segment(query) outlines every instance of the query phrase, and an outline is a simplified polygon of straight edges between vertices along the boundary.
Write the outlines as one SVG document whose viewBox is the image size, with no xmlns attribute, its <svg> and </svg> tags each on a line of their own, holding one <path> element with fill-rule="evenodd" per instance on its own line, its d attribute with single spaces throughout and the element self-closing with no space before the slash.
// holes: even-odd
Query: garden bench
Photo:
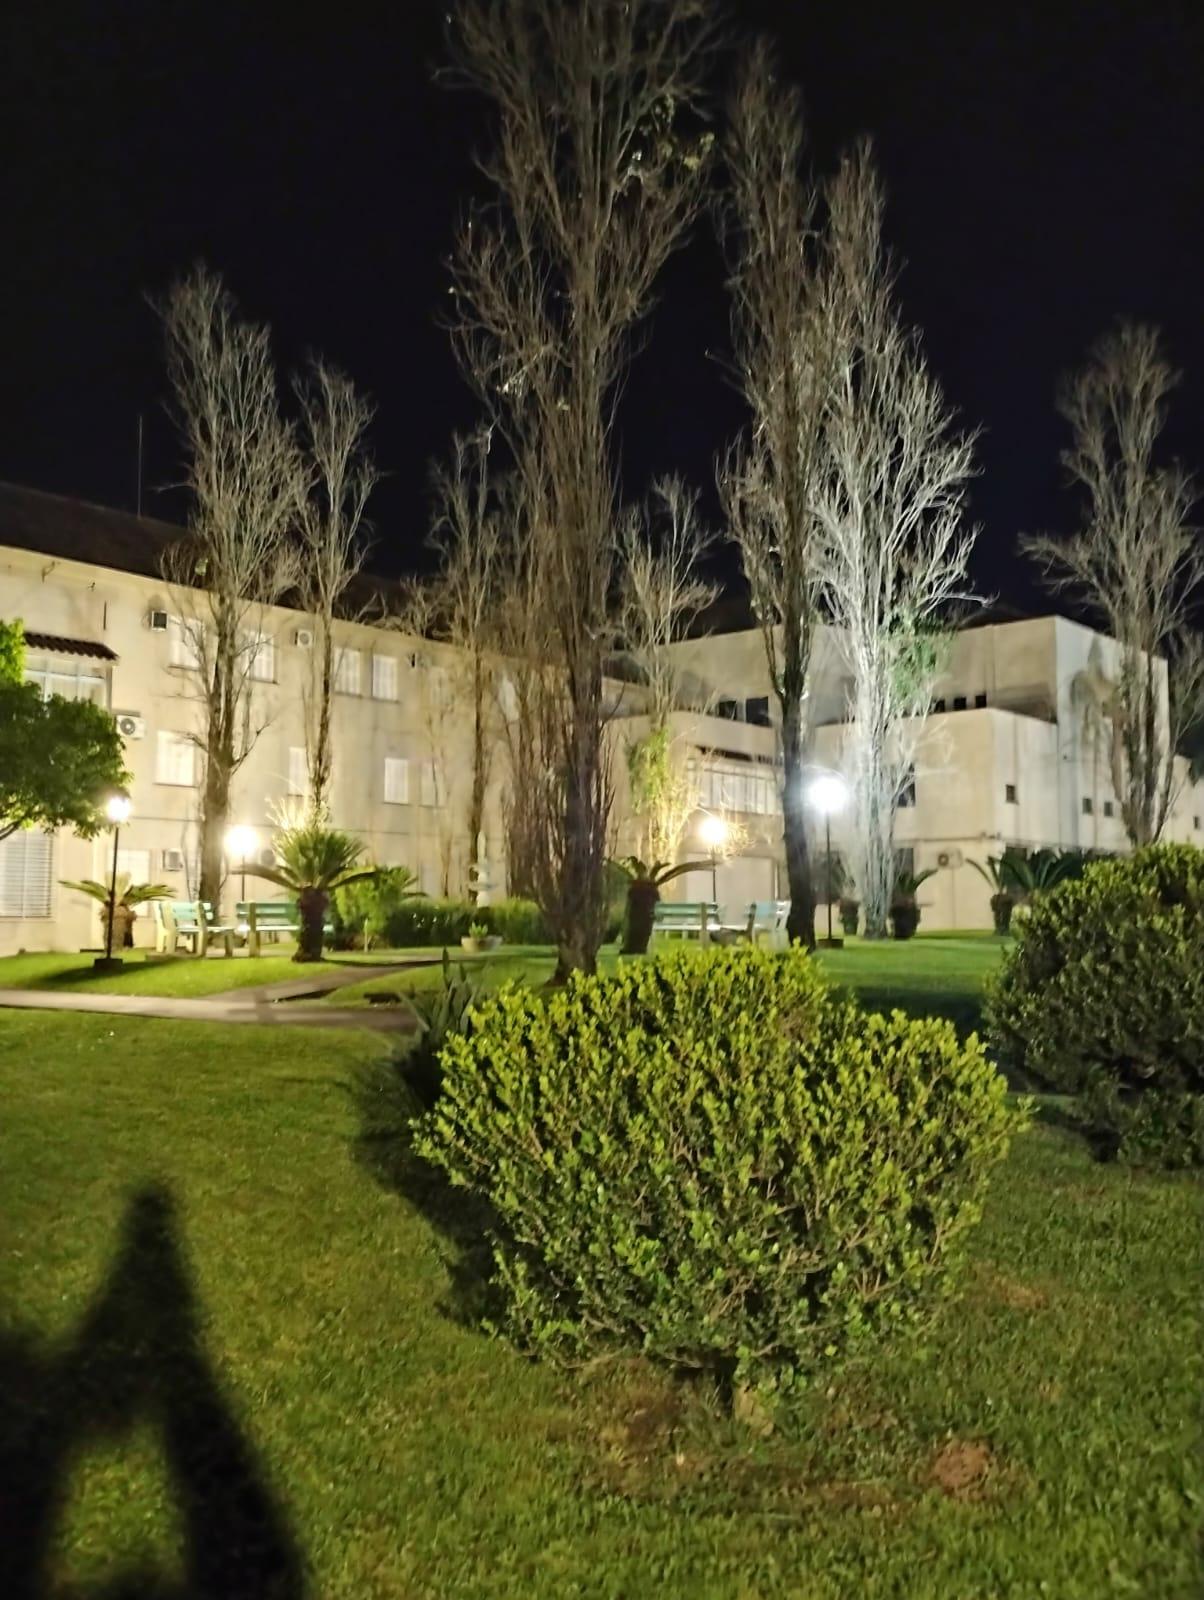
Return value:
<svg viewBox="0 0 1204 1600">
<path fill-rule="evenodd" d="M 773 949 L 787 944 L 786 925 L 790 907 L 790 901 L 776 900 L 750 903 L 745 933 L 751 943 L 756 944 L 764 939 Z"/>
<path fill-rule="evenodd" d="M 207 952 L 209 943 L 215 939 L 222 943 L 226 957 L 233 956 L 233 941 L 236 930 L 232 925 L 221 924 L 216 917 L 211 903 L 199 901 L 157 901 L 155 907 L 157 948 L 176 954 L 182 939 L 190 940 L 193 955 L 204 956 Z"/>
<path fill-rule="evenodd" d="M 710 938 L 721 931 L 718 904 L 714 902 L 660 902 L 654 908 L 653 937 L 697 938 L 702 943 L 709 942 Z"/>
<path fill-rule="evenodd" d="M 236 907 L 235 930 L 246 938 L 249 955 L 257 956 L 260 952 L 262 936 L 269 935 L 274 939 L 283 933 L 296 934 L 300 929 L 298 910 L 295 903 L 283 900 L 260 902 L 237 902 Z"/>
</svg>

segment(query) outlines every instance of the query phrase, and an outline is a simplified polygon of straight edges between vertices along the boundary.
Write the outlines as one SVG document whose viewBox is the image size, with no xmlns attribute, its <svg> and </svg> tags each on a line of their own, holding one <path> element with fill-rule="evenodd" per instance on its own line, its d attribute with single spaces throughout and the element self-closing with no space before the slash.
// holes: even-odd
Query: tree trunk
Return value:
<svg viewBox="0 0 1204 1600">
<path fill-rule="evenodd" d="M 324 617 L 321 621 L 321 657 L 319 665 L 317 689 L 318 703 L 313 715 L 313 745 L 309 778 L 309 808 L 315 817 L 321 814 L 326 801 L 331 779 L 332 760 L 331 710 L 333 686 L 333 634 L 329 619 Z"/>
<path fill-rule="evenodd" d="M 474 713 L 472 767 L 468 822 L 469 846 L 467 858 L 468 866 L 469 898 L 474 904 L 478 899 L 480 868 L 480 839 L 483 823 L 487 777 L 485 727 L 485 680 L 479 652 L 474 652 L 473 673 Z"/>
<path fill-rule="evenodd" d="M 803 787 L 803 751 L 801 702 L 793 700 L 785 710 L 783 722 L 783 820 L 787 875 L 791 903 L 787 923 L 788 940 L 792 943 L 798 939 L 809 951 L 815 949 L 815 921 L 816 901 L 805 824 L 806 820 Z"/>
<path fill-rule="evenodd" d="M 225 836 L 229 822 L 231 784 L 236 765 L 235 754 L 237 703 L 234 680 L 237 657 L 237 638 L 231 625 L 219 625 L 212 680 L 208 687 L 208 722 L 206 744 L 205 779 L 200 831 L 200 872 L 199 899 L 210 903 L 219 918 L 223 879 Z"/>
<path fill-rule="evenodd" d="M 300 891 L 298 901 L 300 928 L 298 947 L 293 959 L 298 962 L 315 962 L 323 959 L 324 922 L 330 895 L 323 889 L 307 888 Z"/>
<path fill-rule="evenodd" d="M 655 908 L 661 898 L 658 886 L 650 879 L 636 878 L 629 882 L 627 890 L 624 940 L 621 953 L 625 955 L 643 955 L 647 953 L 655 922 Z"/>
</svg>

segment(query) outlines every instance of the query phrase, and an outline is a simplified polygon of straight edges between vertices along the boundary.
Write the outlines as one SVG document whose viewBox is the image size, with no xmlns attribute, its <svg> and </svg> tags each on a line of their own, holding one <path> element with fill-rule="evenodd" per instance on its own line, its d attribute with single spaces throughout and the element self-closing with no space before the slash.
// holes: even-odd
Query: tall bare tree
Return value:
<svg viewBox="0 0 1204 1600">
<path fill-rule="evenodd" d="M 349 594 L 368 553 L 364 518 L 368 499 L 379 477 L 367 448 L 366 437 L 374 409 L 341 372 L 316 359 L 307 380 L 296 381 L 309 478 L 308 491 L 301 502 L 299 519 L 301 600 L 314 621 L 316 636 L 304 698 L 310 808 L 315 817 L 323 814 L 328 803 L 333 761 L 332 705 L 335 675 L 334 621 L 347 610 Z"/>
<path fill-rule="evenodd" d="M 1136 846 L 1159 839 L 1177 796 L 1174 755 L 1183 736 L 1204 717 L 1204 645 L 1192 622 L 1204 589 L 1204 544 L 1189 520 L 1196 497 L 1190 477 L 1177 465 L 1161 465 L 1154 458 L 1165 420 L 1167 399 L 1180 379 L 1165 357 L 1157 329 L 1124 324 L 1098 342 L 1084 368 L 1069 380 L 1059 403 L 1074 440 L 1062 456 L 1073 481 L 1087 493 L 1087 517 L 1083 528 L 1070 539 L 1028 538 L 1022 546 L 1043 565 L 1052 588 L 1076 592 L 1104 622 L 1120 647 L 1119 671 L 1101 707 L 1111 730 L 1111 776 L 1128 836 Z"/>
<path fill-rule="evenodd" d="M 199 819 L 200 897 L 217 904 L 221 894 L 224 836 L 228 822 L 232 782 L 261 730 L 251 703 L 251 685 L 263 648 L 264 608 L 280 599 L 297 579 L 291 542 L 305 488 L 305 470 L 294 431 L 280 413 L 268 328 L 243 320 L 220 278 L 202 267 L 172 287 L 161 309 L 174 407 L 186 448 L 186 485 L 192 493 L 188 537 L 167 553 L 163 575 L 175 588 L 183 633 L 183 656 L 194 668 L 200 724 L 194 735 L 205 766 Z"/>
<path fill-rule="evenodd" d="M 765 650 L 769 678 L 778 707 L 782 739 L 784 844 L 791 905 L 787 924 L 790 938 L 813 947 L 816 898 L 807 838 L 804 778 L 808 738 L 806 703 L 811 656 L 818 624 L 817 528 L 812 503 L 820 433 L 831 365 L 831 336 L 822 289 L 822 254 L 815 224 L 815 193 L 805 170 L 801 96 L 778 81 L 770 47 L 761 42 L 744 59 L 732 103 L 727 154 L 728 188 L 725 216 L 736 379 L 751 414 L 750 434 L 720 465 L 720 491 L 730 532 L 738 547 Z"/>
<path fill-rule="evenodd" d="M 867 937 L 885 937 L 895 875 L 894 830 L 899 801 L 911 778 L 935 681 L 943 667 L 942 635 L 956 603 L 969 599 L 968 562 L 976 533 L 965 521 L 966 484 L 973 471 L 974 437 L 955 430 L 953 413 L 923 358 L 918 334 L 902 324 L 894 299 L 893 271 L 882 237 L 883 193 L 867 143 L 844 160 L 828 191 L 829 297 L 836 355 L 821 437 L 815 503 L 822 544 L 820 567 L 825 608 L 836 628 L 852 678 L 845 757 L 853 793 L 850 862 L 865 912 Z"/>
<path fill-rule="evenodd" d="M 628 519 L 622 541 L 623 597 L 622 637 L 624 652 L 639 674 L 647 716 L 647 731 L 628 745 L 627 756 L 631 804 L 642 830 L 636 852 L 648 863 L 674 863 L 698 795 L 680 741 L 672 738 L 670 714 L 682 708 L 686 687 L 678 653 L 673 648 L 696 615 L 716 597 L 716 587 L 701 576 L 701 563 L 714 538 L 698 518 L 698 493 L 690 491 L 679 477 L 667 477 L 654 482 L 648 512 Z M 693 709 L 703 709 L 694 690 Z"/>
<path fill-rule="evenodd" d="M 430 591 L 430 626 L 456 650 L 449 691 L 454 707 L 467 713 L 471 738 L 470 767 L 464 825 L 470 895 L 475 899 L 481 871 L 481 841 L 495 749 L 498 742 L 497 618 L 503 565 L 502 499 L 490 473 L 491 434 L 487 428 L 467 437 L 456 436 L 450 465 L 437 467 L 433 473 L 434 515 L 432 541 L 440 556 L 440 567 Z"/>
<path fill-rule="evenodd" d="M 471 211 L 459 233 L 453 264 L 453 335 L 462 366 L 513 459 L 528 537 L 530 574 L 549 625 L 543 645 L 558 691 L 543 704 L 544 778 L 540 802 L 548 814 L 534 868 L 536 892 L 559 946 L 559 969 L 592 968 L 604 930 L 604 867 L 610 796 L 604 740 L 603 666 L 612 637 L 619 495 L 612 446 L 615 404 L 633 333 L 650 306 L 654 280 L 701 204 L 709 138 L 693 127 L 716 36 L 703 0 L 464 0 L 453 21 L 452 44 L 461 79 L 492 102 L 497 138 L 480 164 L 490 197 Z"/>
</svg>

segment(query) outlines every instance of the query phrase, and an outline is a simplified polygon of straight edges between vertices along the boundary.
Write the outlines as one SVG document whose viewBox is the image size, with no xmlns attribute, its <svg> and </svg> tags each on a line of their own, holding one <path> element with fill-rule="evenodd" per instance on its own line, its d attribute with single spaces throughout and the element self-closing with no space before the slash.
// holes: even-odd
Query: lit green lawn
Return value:
<svg viewBox="0 0 1204 1600">
<path fill-rule="evenodd" d="M 251 1575 L 304 1565 L 311 1600 L 411 1600 L 415 1597 L 669 1597 L 944 1600 L 1097 1600 L 1105 1594 L 1184 1600 L 1201 1592 L 1193 1543 L 1204 1493 L 1199 1459 L 1201 1188 L 1191 1182 L 1097 1167 L 1072 1133 L 1042 1125 L 1025 1137 L 994 1184 L 965 1299 L 944 1314 L 925 1350 L 874 1358 L 820 1390 L 792 1433 L 760 1444 L 734 1432 L 637 1364 L 573 1378 L 533 1364 L 451 1315 L 450 1244 L 411 1202 L 382 1182 L 357 1146 L 355 1102 L 340 1085 L 377 1045 L 360 1035 L 0 1011 L 0 1352 L 6 1368 L 0 1419 L 0 1489 L 9 1491 L 5 1562 L 38 1543 L 31 1498 L 46 1481 L 65 1491 L 48 1574 L 8 1593 L 145 1592 L 182 1580 L 180 1503 L 167 1461 L 179 1464 L 202 1567 L 237 1552 L 241 1586 L 219 1571 L 206 1593 L 298 1596 L 301 1586 L 251 1587 Z M 69 1371 L 52 1367 L 111 1271 L 132 1197 L 152 1184 L 172 1200 L 175 1222 L 156 1233 L 157 1199 L 144 1200 L 120 1281 Z M 59 1422 L 77 1430 L 71 1456 L 51 1462 Z"/>
</svg>

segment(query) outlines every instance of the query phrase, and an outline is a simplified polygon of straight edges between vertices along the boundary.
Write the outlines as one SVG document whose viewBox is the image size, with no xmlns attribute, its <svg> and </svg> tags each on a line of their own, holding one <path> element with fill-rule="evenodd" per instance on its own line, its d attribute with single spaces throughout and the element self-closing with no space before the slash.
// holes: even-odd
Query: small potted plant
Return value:
<svg viewBox="0 0 1204 1600">
<path fill-rule="evenodd" d="M 495 949 L 502 943 L 501 936 L 491 932 L 487 923 L 475 919 L 470 925 L 468 933 L 461 938 L 462 949 L 470 953 L 480 953 Z"/>
<path fill-rule="evenodd" d="M 989 903 L 996 935 L 1008 935 L 1017 899 L 1010 887 L 1010 877 L 1005 856 L 988 857 L 986 864 L 976 861 L 970 863 L 986 882 L 991 891 Z"/>
<path fill-rule="evenodd" d="M 858 930 L 860 910 L 860 904 L 858 900 L 845 894 L 839 901 L 839 915 L 843 931 L 846 936 L 855 936 Z"/>
<path fill-rule="evenodd" d="M 930 868 L 918 874 L 905 871 L 899 872 L 896 877 L 890 910 L 890 918 L 893 937 L 897 940 L 905 940 L 913 937 L 917 930 L 921 912 L 916 896 L 920 885 L 936 873 L 936 868 Z"/>
</svg>

